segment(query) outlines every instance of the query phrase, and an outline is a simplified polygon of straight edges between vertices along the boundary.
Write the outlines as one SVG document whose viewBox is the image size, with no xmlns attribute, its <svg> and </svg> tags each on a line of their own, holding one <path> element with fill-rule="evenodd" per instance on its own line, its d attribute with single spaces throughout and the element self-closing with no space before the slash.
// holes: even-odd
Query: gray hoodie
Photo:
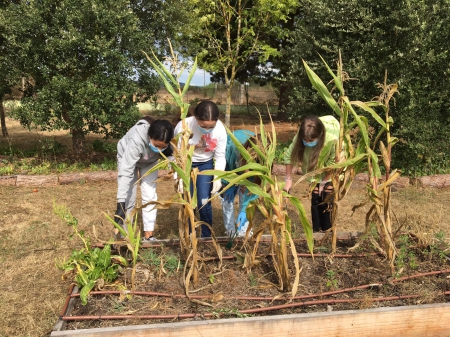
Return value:
<svg viewBox="0 0 450 337">
<path fill-rule="evenodd" d="M 160 158 L 160 154 L 152 151 L 149 146 L 150 139 L 149 141 L 148 131 L 150 124 L 144 120 L 139 120 L 126 134 L 118 143 L 117 147 L 118 169 L 118 183 L 117 202 L 124 202 L 126 198 L 128 190 L 131 188 L 135 172 L 135 168 L 145 168 L 157 162 Z M 168 149 L 163 152 L 166 155 L 172 155 L 165 152 L 171 149 Z"/>
</svg>

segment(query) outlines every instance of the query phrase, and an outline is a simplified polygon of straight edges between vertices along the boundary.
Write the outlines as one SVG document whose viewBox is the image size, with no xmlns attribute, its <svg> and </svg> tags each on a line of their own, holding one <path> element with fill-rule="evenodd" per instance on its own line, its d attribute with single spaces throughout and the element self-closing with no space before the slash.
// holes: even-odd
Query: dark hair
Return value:
<svg viewBox="0 0 450 337">
<path fill-rule="evenodd" d="M 200 102 L 196 107 L 194 111 L 194 115 L 197 120 L 204 121 L 217 121 L 219 118 L 219 111 L 218 107 L 214 102 L 207 100 Z"/>
<path fill-rule="evenodd" d="M 169 121 L 165 120 L 160 120 L 158 119 L 151 123 L 148 133 L 149 137 L 154 140 L 161 141 L 168 144 L 172 139 L 174 136 L 174 130 L 173 126 Z"/>
<path fill-rule="evenodd" d="M 145 116 L 144 115 L 141 119 L 140 117 L 140 120 L 144 120 L 148 122 L 150 124 L 152 124 L 155 120 L 154 118 L 148 115 Z"/>
<path fill-rule="evenodd" d="M 312 148 L 308 159 L 308 163 L 302 163 L 307 166 L 308 171 L 313 171 L 316 167 L 317 163 L 320 153 L 323 148 L 326 134 L 326 131 L 323 123 L 318 117 L 314 116 L 309 116 L 304 118 L 300 125 L 298 133 L 296 142 L 294 145 L 291 155 L 291 164 L 294 165 L 298 162 L 302 162 L 304 154 L 305 146 L 303 143 L 303 139 L 318 139 L 317 145 Z"/>
</svg>

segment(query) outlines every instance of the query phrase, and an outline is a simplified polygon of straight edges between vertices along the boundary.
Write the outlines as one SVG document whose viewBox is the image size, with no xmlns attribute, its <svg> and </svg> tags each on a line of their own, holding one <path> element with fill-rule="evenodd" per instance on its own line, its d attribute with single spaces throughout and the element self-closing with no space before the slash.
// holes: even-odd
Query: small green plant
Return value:
<svg viewBox="0 0 450 337">
<path fill-rule="evenodd" d="M 60 143 L 54 139 L 43 138 L 39 140 L 39 142 L 40 147 L 38 149 L 39 154 L 43 156 L 52 155 L 56 155 L 63 154 L 66 150 L 66 146 Z"/>
<path fill-rule="evenodd" d="M 116 144 L 105 142 L 97 139 L 93 141 L 92 146 L 93 150 L 97 152 L 106 153 L 114 153 L 117 151 L 116 148 Z"/>
<path fill-rule="evenodd" d="M 439 257 L 441 261 L 445 261 L 449 259 L 447 255 L 450 247 L 449 246 L 445 239 L 445 235 L 444 231 L 440 230 L 442 231 L 437 232 L 434 236 L 433 242 L 429 245 L 428 249 L 423 252 L 425 255 L 429 255 L 430 259 L 434 256 L 439 256 Z"/>
<path fill-rule="evenodd" d="M 214 284 L 215 282 L 215 276 L 216 275 L 213 274 L 209 275 L 208 279 L 211 284 Z"/>
<path fill-rule="evenodd" d="M 155 249 L 150 248 L 143 251 L 139 254 L 142 261 L 150 266 L 155 267 L 155 269 L 159 269 L 163 270 L 167 276 L 171 276 L 183 267 L 182 263 L 178 256 L 172 253 L 166 253 L 158 254 Z"/>
<path fill-rule="evenodd" d="M 284 164 L 284 156 L 286 151 L 289 147 L 292 142 L 292 140 L 289 141 L 284 143 L 278 143 L 275 152 L 275 157 L 274 161 L 279 164 Z"/>
<path fill-rule="evenodd" d="M 14 171 L 14 167 L 13 165 L 9 165 L 3 166 L 3 163 L 1 167 L 0 165 L 0 175 L 11 175 Z"/>
<path fill-rule="evenodd" d="M 170 276 L 178 271 L 182 264 L 179 258 L 174 254 L 166 254 L 165 256 L 165 260 L 164 267 L 167 271 L 168 276 Z"/>
<path fill-rule="evenodd" d="M 397 273 L 396 276 L 399 276 L 403 270 L 403 269 L 407 264 L 411 269 L 415 269 L 418 267 L 417 258 L 412 250 L 410 249 L 411 243 L 408 235 L 404 234 L 399 237 L 399 247 L 395 262 L 395 265 L 397 269 Z"/>
<path fill-rule="evenodd" d="M 147 265 L 159 268 L 159 267 L 161 263 L 161 259 L 160 257 L 154 249 L 150 248 L 142 251 L 141 251 L 139 255 L 142 261 Z"/>
<path fill-rule="evenodd" d="M 115 226 L 118 231 L 120 236 L 125 240 L 128 250 L 132 256 L 132 270 L 131 281 L 132 291 L 136 290 L 135 289 L 135 283 L 136 267 L 141 241 L 141 234 L 138 223 L 137 218 L 137 209 L 134 209 L 131 213 L 127 215 L 125 219 L 122 219 L 124 225 L 123 226 L 119 224 L 113 219 L 105 213 L 105 215 L 110 222 Z"/>
<path fill-rule="evenodd" d="M 65 275 L 75 272 L 75 280 L 80 290 L 80 297 L 82 305 L 86 305 L 89 292 L 99 283 L 109 283 L 113 281 L 117 278 L 120 265 L 112 262 L 112 259 L 119 261 L 122 265 L 126 266 L 127 262 L 122 256 L 111 256 L 111 246 L 107 243 L 102 250 L 97 247 L 92 250 L 89 238 L 85 236 L 84 231 L 78 229 L 78 221 L 64 205 L 59 205 L 53 202 L 53 212 L 65 221 L 67 225 L 73 227 L 73 232 L 70 237 L 76 236 L 82 241 L 84 246 L 78 250 L 73 250 L 71 255 L 68 260 L 64 259 L 56 262 L 57 267 L 65 272 Z"/>
<path fill-rule="evenodd" d="M 31 167 L 30 172 L 32 174 L 39 175 L 50 174 L 51 172 L 51 163 L 47 162 L 41 164 L 40 165 Z"/>
<path fill-rule="evenodd" d="M 216 318 L 230 317 L 234 317 L 243 318 L 250 317 L 251 315 L 241 313 L 238 309 L 220 308 L 211 312 L 214 316 Z"/>
<path fill-rule="evenodd" d="M 116 170 L 117 168 L 117 163 L 115 159 L 104 158 L 103 163 L 102 161 L 101 166 L 102 170 Z"/>
<path fill-rule="evenodd" d="M 256 287 L 258 284 L 258 280 L 256 276 L 252 273 L 249 274 L 250 286 L 252 287 Z"/>
<path fill-rule="evenodd" d="M 329 288 L 333 289 L 337 289 L 338 287 L 338 281 L 336 278 L 336 273 L 331 269 L 327 271 L 326 275 L 327 279 L 326 286 Z"/>
</svg>

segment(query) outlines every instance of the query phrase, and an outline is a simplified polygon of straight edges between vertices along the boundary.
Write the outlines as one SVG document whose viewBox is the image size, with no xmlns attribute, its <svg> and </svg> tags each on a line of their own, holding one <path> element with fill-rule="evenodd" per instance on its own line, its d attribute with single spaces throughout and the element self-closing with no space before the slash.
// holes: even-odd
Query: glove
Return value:
<svg viewBox="0 0 450 337">
<path fill-rule="evenodd" d="M 233 186 L 232 186 L 224 192 L 223 196 L 224 200 L 228 202 L 232 202 L 234 199 L 236 195 L 237 191 L 237 186 L 235 185 Z"/>
<path fill-rule="evenodd" d="M 218 180 L 213 181 L 213 186 L 211 191 L 211 195 L 216 194 L 214 193 L 220 192 L 218 191 L 222 188 L 222 184 L 221 179 L 216 179 Z M 214 176 L 214 179 L 218 178 L 216 177 L 218 176 Z"/>
<path fill-rule="evenodd" d="M 245 211 L 241 211 L 238 216 L 237 221 L 236 219 L 236 224 L 238 227 L 238 231 L 239 231 L 241 227 L 245 225 L 245 224 L 248 220 L 247 221 L 246 213 Z"/>
<path fill-rule="evenodd" d="M 125 218 L 125 202 L 118 202 L 117 204 L 117 208 L 114 217 L 114 221 L 118 224 L 122 226 Z"/>
</svg>

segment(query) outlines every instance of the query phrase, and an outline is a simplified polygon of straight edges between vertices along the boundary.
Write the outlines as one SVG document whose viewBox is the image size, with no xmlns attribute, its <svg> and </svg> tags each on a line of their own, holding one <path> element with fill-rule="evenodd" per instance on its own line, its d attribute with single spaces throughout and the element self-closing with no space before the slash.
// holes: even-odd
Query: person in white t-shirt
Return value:
<svg viewBox="0 0 450 337">
<path fill-rule="evenodd" d="M 224 171 L 226 163 L 225 154 L 227 139 L 227 133 L 224 125 L 219 119 L 219 110 L 217 106 L 214 102 L 206 100 L 199 103 L 196 107 L 192 116 L 185 119 L 186 127 L 191 130 L 193 134 L 189 142 L 190 145 L 195 145 L 192 168 L 197 168 L 200 172 L 213 169 Z M 214 176 L 198 175 L 196 183 L 197 195 L 197 206 L 201 221 L 208 223 L 212 228 L 212 208 L 211 201 L 207 202 L 211 195 L 218 192 L 222 185 L 220 178 L 214 181 Z M 202 224 L 201 231 L 201 237 L 211 237 L 210 227 Z M 181 120 L 175 128 L 175 136 L 183 130 L 183 123 Z"/>
</svg>

